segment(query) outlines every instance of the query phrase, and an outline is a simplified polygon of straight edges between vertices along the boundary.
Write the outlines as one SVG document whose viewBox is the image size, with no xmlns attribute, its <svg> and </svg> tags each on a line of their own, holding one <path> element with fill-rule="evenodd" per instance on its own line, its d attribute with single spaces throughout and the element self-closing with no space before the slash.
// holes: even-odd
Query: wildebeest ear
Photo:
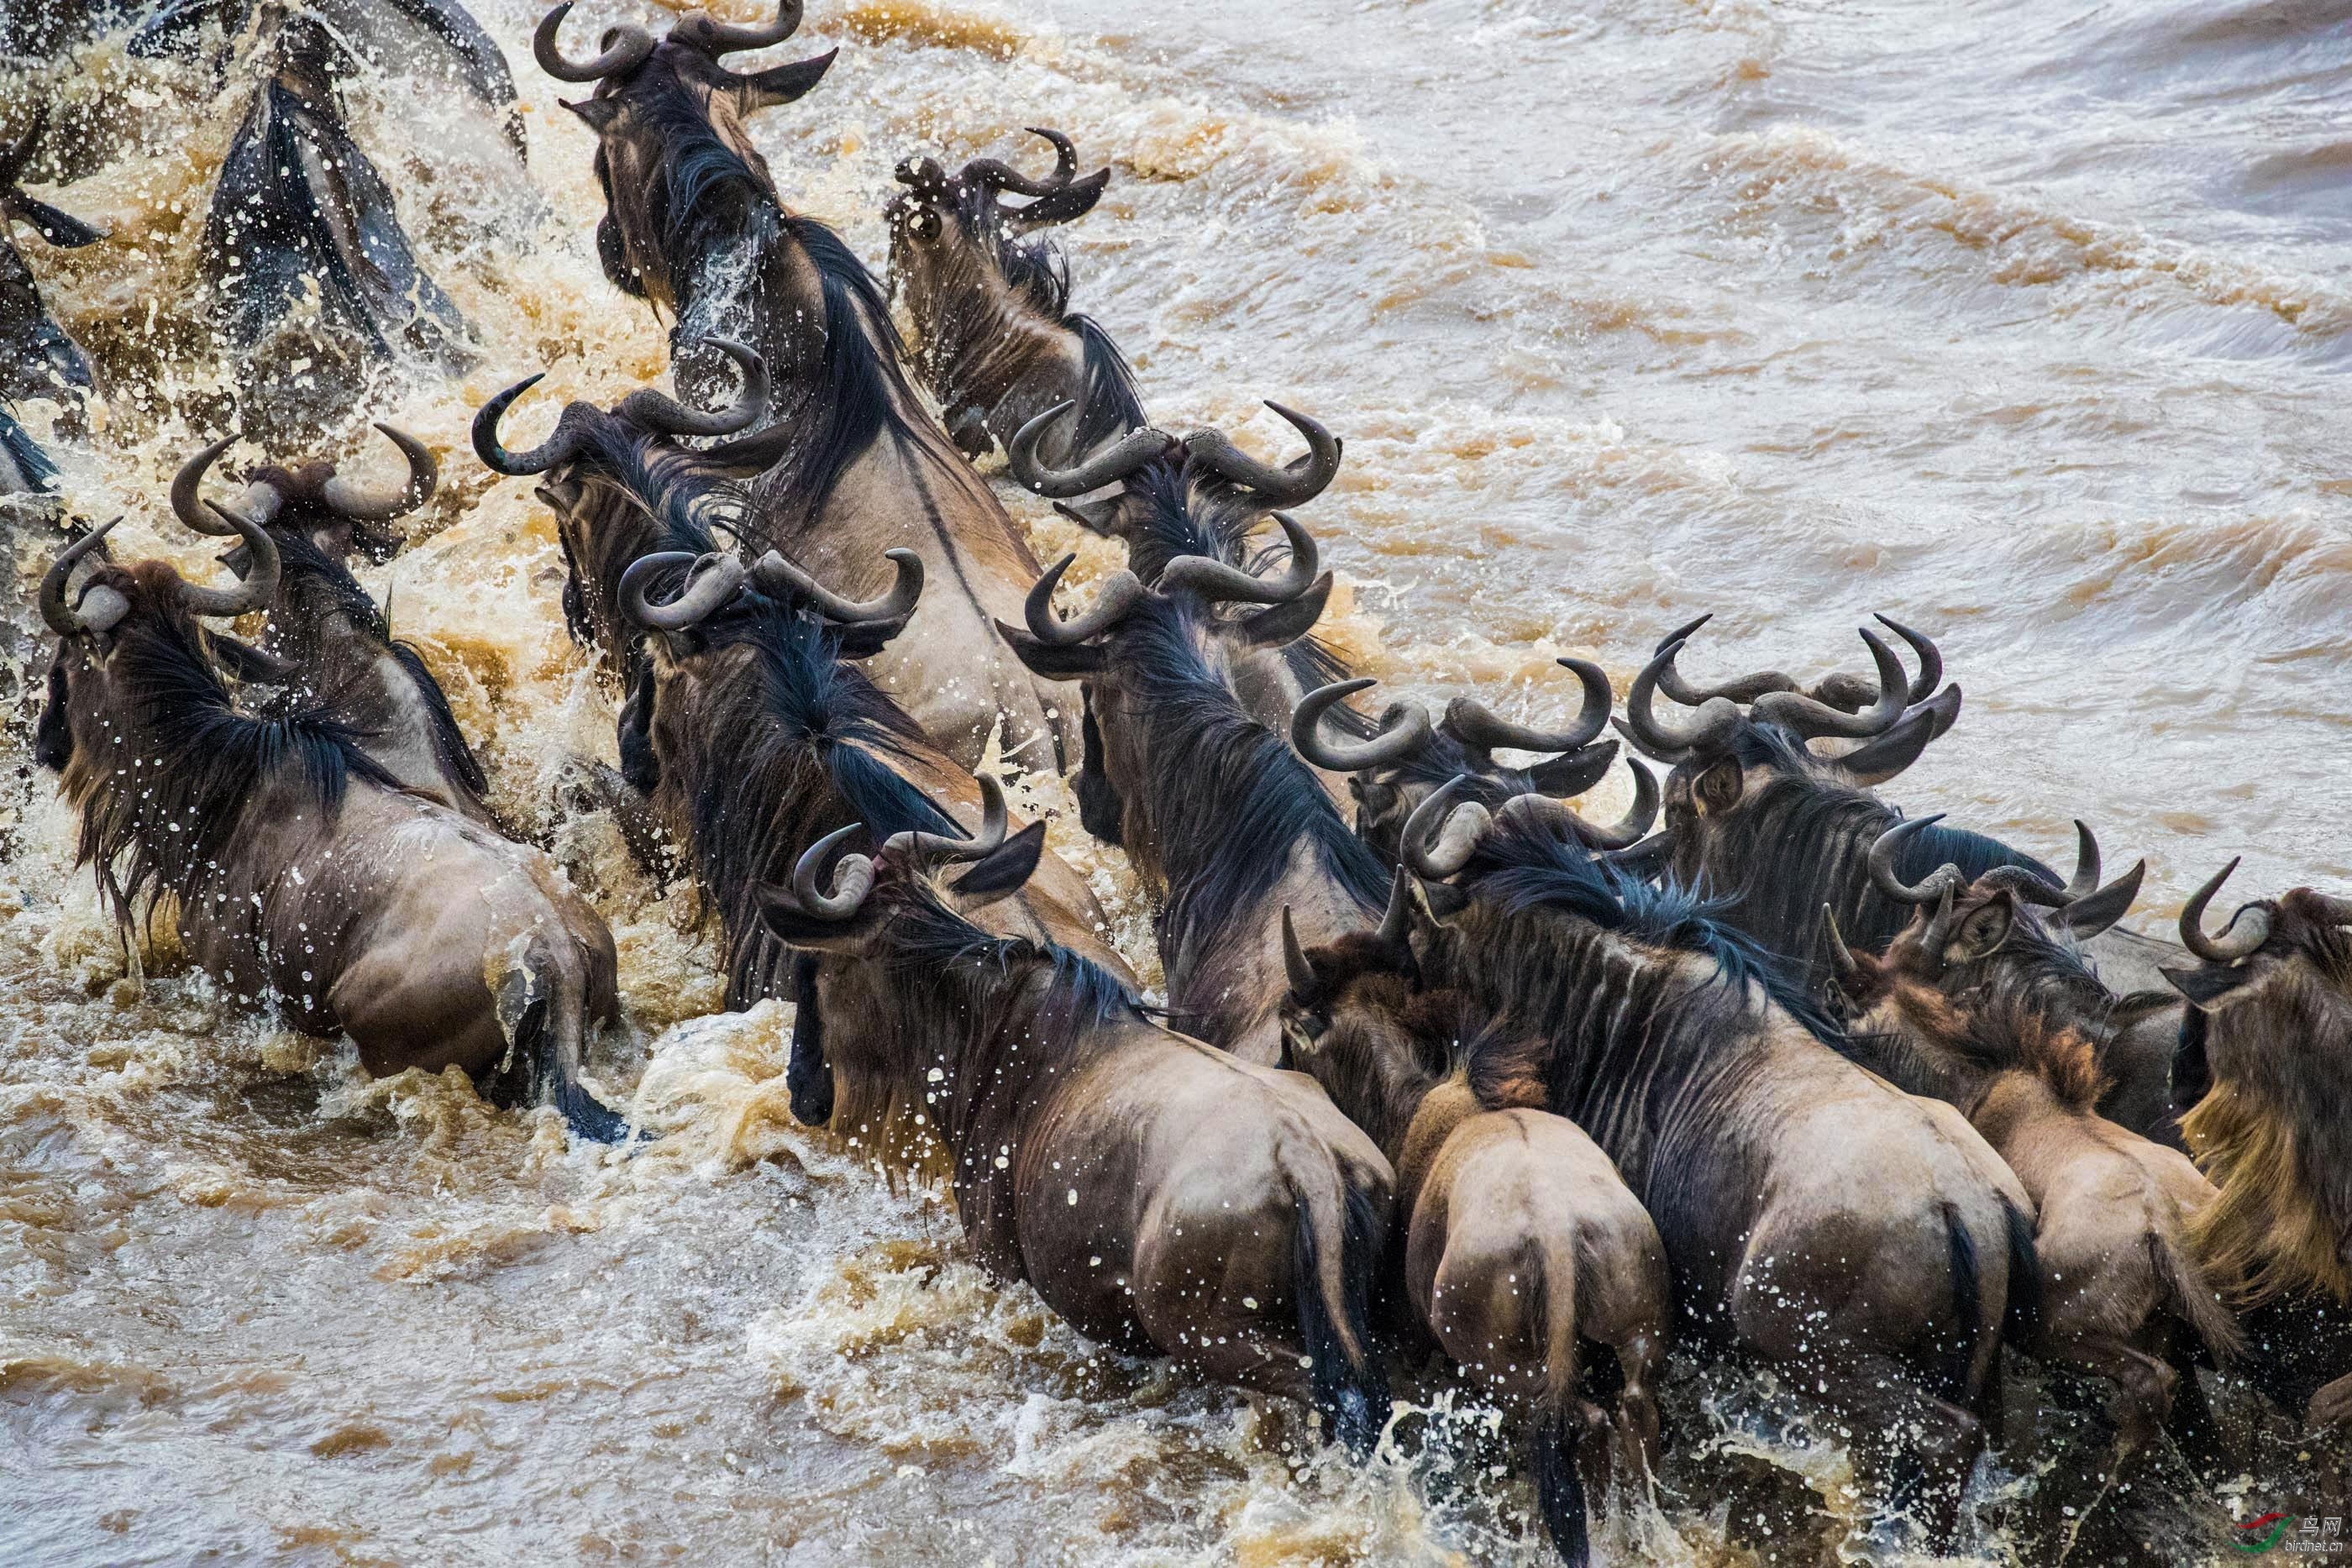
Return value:
<svg viewBox="0 0 2352 1568">
<path fill-rule="evenodd" d="M 1045 833 L 1045 821 L 1039 820 L 1012 837 L 949 885 L 968 909 L 1004 897 L 1024 885 L 1041 861 Z"/>
<path fill-rule="evenodd" d="M 1736 758 L 1726 758 L 1706 768 L 1692 784 L 1692 798 L 1701 814 L 1723 812 L 1737 805 L 1744 791 L 1744 769 Z"/>
<path fill-rule="evenodd" d="M 218 661 L 236 680 L 268 685 L 284 685 L 292 684 L 300 674 L 297 666 L 241 640 L 215 633 L 209 636 L 211 651 Z"/>
<path fill-rule="evenodd" d="M 1557 798 L 1566 798 L 1582 794 L 1605 776 L 1620 751 L 1620 742 L 1610 739 L 1538 762 L 1528 769 L 1528 778 L 1539 792 Z"/>
<path fill-rule="evenodd" d="M 621 105 L 617 99 L 593 98 L 583 100 L 558 100 L 560 106 L 574 114 L 593 131 L 600 134 L 611 125 L 620 113 Z"/>
<path fill-rule="evenodd" d="M 78 248 L 92 245 L 104 237 L 104 233 L 79 219 L 14 190 L 6 193 L 5 206 L 8 214 L 32 224 L 49 245 L 62 248 Z"/>
<path fill-rule="evenodd" d="M 1093 502 L 1055 502 L 1054 508 L 1056 512 L 1076 521 L 1094 534 L 1107 538 L 1117 537 L 1111 525 L 1118 516 L 1119 506 L 1118 497 Z"/>
<path fill-rule="evenodd" d="M 785 63 L 743 77 L 738 89 L 744 113 L 791 103 L 820 83 L 836 57 L 837 49 L 804 60 Z"/>
<path fill-rule="evenodd" d="M 2004 891 L 1968 915 L 1948 944 L 1943 956 L 1946 962 L 1966 962 L 1983 957 L 1999 948 L 2012 930 L 2015 914 L 2011 895 Z"/>
<path fill-rule="evenodd" d="M 2204 1008 L 2242 985 L 2251 977 L 2251 971 L 2240 967 L 2201 966 L 2159 967 L 2163 977 L 2197 1008 Z"/>
<path fill-rule="evenodd" d="M 1046 644 L 1022 630 L 1000 621 L 995 623 L 1000 633 L 1028 669 L 1043 677 L 1055 680 L 1076 680 L 1100 674 L 1106 663 L 1103 649 L 1087 643 L 1064 647 Z"/>
<path fill-rule="evenodd" d="M 1097 204 L 1107 186 L 1111 171 L 1107 167 L 1061 188 L 1007 215 L 1007 226 L 1017 234 L 1024 234 L 1038 227 L 1069 222 L 1086 214 Z"/>
<path fill-rule="evenodd" d="M 2067 904 L 2060 914 L 2060 920 L 2077 939 L 2087 939 L 2112 926 L 2128 911 L 2141 886 L 2146 868 L 2142 860 L 2120 879 Z"/>
<path fill-rule="evenodd" d="M 1937 722 L 1940 712 L 1933 703 L 1916 708 L 1886 732 L 1834 761 L 1852 781 L 1865 788 L 1874 787 L 1897 776 L 1915 762 L 1939 730 Z M 1956 715 L 1958 688 L 1954 686 L 1953 710 Z"/>
<path fill-rule="evenodd" d="M 1298 598 L 1249 615 L 1238 623 L 1243 636 L 1252 644 L 1263 647 L 1284 647 L 1309 632 L 1322 615 L 1334 584 L 1333 574 L 1326 570 Z"/>
</svg>

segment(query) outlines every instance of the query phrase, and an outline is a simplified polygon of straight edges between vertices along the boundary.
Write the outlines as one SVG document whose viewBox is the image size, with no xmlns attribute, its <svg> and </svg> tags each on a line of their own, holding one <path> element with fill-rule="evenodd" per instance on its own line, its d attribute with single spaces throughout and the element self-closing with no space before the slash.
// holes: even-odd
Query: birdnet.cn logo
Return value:
<svg viewBox="0 0 2352 1568">
<path fill-rule="evenodd" d="M 2281 1553 L 2340 1554 L 2347 1551 L 2342 1517 L 2298 1517 L 2273 1511 L 2234 1524 L 2232 1543 L 2238 1551 L 2251 1554 Z"/>
</svg>

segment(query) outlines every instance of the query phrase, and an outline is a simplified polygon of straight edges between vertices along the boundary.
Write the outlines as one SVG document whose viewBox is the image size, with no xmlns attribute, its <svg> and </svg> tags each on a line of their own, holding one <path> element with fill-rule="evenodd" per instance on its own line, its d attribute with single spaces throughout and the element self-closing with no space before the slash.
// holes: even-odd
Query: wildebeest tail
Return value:
<svg viewBox="0 0 2352 1568">
<path fill-rule="evenodd" d="M 2179 1237 L 2151 1228 L 2145 1237 L 2155 1271 L 2167 1289 L 2175 1315 L 2200 1338 L 2216 1364 L 2228 1366 L 2242 1354 L 2244 1348 L 2243 1330 L 2235 1317 L 2223 1305 L 2217 1291 L 2199 1265 L 2185 1252 Z"/>
<path fill-rule="evenodd" d="M 1301 1184 L 1294 1273 L 1297 1314 L 1307 1361 L 1311 1396 L 1335 1437 L 1360 1458 L 1370 1455 L 1388 1420 L 1391 1400 L 1383 1367 L 1374 1354 L 1369 1332 L 1370 1289 L 1380 1263 L 1383 1228 L 1369 1197 L 1344 1183 L 1335 1169 L 1331 1174 L 1345 1195 L 1344 1207 L 1330 1203 L 1327 1183 Z"/>
<path fill-rule="evenodd" d="M 1530 1294 L 1535 1341 L 1544 1361 L 1541 1394 L 1531 1435 L 1530 1472 L 1538 1495 L 1538 1511 L 1549 1538 L 1564 1562 L 1579 1568 L 1589 1563 L 1590 1552 L 1586 1499 L 1577 1458 L 1589 1424 L 1587 1407 L 1577 1395 L 1576 1273 L 1573 1256 L 1550 1248 L 1529 1246 L 1520 1267 Z"/>
<path fill-rule="evenodd" d="M 583 1081 L 589 1022 L 584 983 L 561 963 L 535 963 L 531 988 L 537 993 L 517 1026 L 514 1043 L 517 1053 L 530 1069 L 533 1101 L 552 1105 L 579 1136 L 600 1143 L 618 1142 L 626 1134 L 627 1120 L 598 1101 Z"/>
<path fill-rule="evenodd" d="M 2009 1265 L 2009 1281 L 2002 1331 L 2004 1342 L 2023 1346 L 2038 1333 L 2042 1321 L 2042 1285 L 2034 1238 L 2034 1220 L 2005 1197 L 2002 1201 Z"/>
<path fill-rule="evenodd" d="M 1955 1206 L 1947 1202 L 1941 1206 L 1947 1233 L 1956 1333 L 1950 1340 L 1939 1344 L 1928 1365 L 1923 1368 L 1923 1386 L 1936 1396 L 1958 1405 L 1971 1402 L 1983 1316 L 1982 1286 L 1975 1240 Z"/>
</svg>

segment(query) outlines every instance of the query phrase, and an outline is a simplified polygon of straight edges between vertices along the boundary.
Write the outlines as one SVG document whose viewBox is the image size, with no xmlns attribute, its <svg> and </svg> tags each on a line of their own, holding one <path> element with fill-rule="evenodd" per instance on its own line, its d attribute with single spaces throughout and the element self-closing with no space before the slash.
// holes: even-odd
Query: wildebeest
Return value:
<svg viewBox="0 0 2352 1568">
<path fill-rule="evenodd" d="M 911 362 L 941 410 L 949 431 L 961 450 L 977 458 L 994 443 L 1007 446 L 1029 420 L 1066 402 L 1077 408 L 1076 422 L 1053 421 L 1038 456 L 1058 465 L 1092 454 L 1148 423 L 1131 370 L 1116 343 L 1091 317 L 1069 308 L 1069 267 L 1060 246 L 1036 231 L 1081 217 L 1098 202 L 1110 174 L 1107 167 L 1078 180 L 1076 153 L 1068 138 L 1048 128 L 1031 129 L 1056 151 L 1052 174 L 1034 180 L 997 159 L 973 159 L 951 177 L 929 156 L 899 162 L 895 178 L 908 188 L 890 202 L 885 215 L 890 239 L 889 288 L 914 322 Z M 1006 195 L 1028 198 L 1019 206 L 1005 202 Z"/>
<path fill-rule="evenodd" d="M 2182 1123 L 2191 1152 L 2221 1194 L 2192 1223 L 2200 1255 L 2247 1315 L 2250 1375 L 2257 1385 L 2321 1430 L 2352 1427 L 2352 900 L 2302 888 L 2242 905 L 2217 936 L 2204 931 L 2204 910 L 2239 862 L 2234 859 L 2193 895 L 2179 915 L 2179 936 L 2198 962 L 2167 971 L 2190 1004 L 2178 1074 L 2195 1103 Z"/>
<path fill-rule="evenodd" d="M 49 114 L 44 106 L 26 131 L 0 155 L 0 403 L 38 397 L 55 400 L 71 409 L 96 388 L 90 359 L 52 316 L 41 297 L 36 277 L 9 232 L 18 221 L 30 225 L 49 246 L 77 248 L 95 244 L 104 236 L 96 228 L 25 193 L 20 183 L 46 130 Z"/>
<path fill-rule="evenodd" d="M 909 624 L 924 579 L 919 557 L 901 551 L 893 590 L 863 604 L 844 600 L 772 551 L 746 570 L 733 556 L 709 548 L 698 557 L 674 551 L 643 557 L 625 577 L 619 596 L 625 614 L 654 635 L 619 721 L 622 772 L 627 783 L 648 797 L 691 862 L 719 916 L 725 936 L 730 1006 L 785 989 L 790 958 L 760 923 L 760 887 L 782 881 L 806 846 L 841 824 L 864 821 L 881 836 L 914 831 L 943 838 L 980 825 L 994 787 L 958 766 L 848 661 L 867 659 Z M 1001 934 L 1055 942 L 1124 977 L 1126 967 L 1107 945 L 1105 920 L 1087 883 L 1058 857 L 1048 856 L 1017 895 L 992 904 L 984 919 Z M 697 523 L 677 513 L 666 521 L 672 538 L 694 538 Z"/>
<path fill-rule="evenodd" d="M 79 815 L 79 860 L 92 867 L 126 936 L 139 904 L 173 904 L 182 946 L 228 996 L 268 1007 L 306 1032 L 350 1035 L 370 1073 L 461 1067 L 498 1100 L 544 1097 L 583 1134 L 609 1139 L 621 1124 L 583 1082 L 583 1059 L 602 1030 L 623 1029 L 611 933 L 546 858 L 408 790 L 366 755 L 350 727 L 314 709 L 265 720 L 240 711 L 212 662 L 217 635 L 199 629 L 197 618 L 228 619 L 268 605 L 278 583 L 278 548 L 268 530 L 247 519 L 237 526 L 252 559 L 244 582 L 224 590 L 189 584 L 166 562 L 97 563 L 73 580 L 107 530 L 79 539 L 58 557 L 41 585 L 41 612 L 58 639 L 35 750 Z"/>
<path fill-rule="evenodd" d="M 2083 946 L 2119 920 L 2139 891 L 2146 865 L 2139 862 L 2114 882 L 2102 883 L 2099 845 L 2088 826 L 2077 821 L 2076 870 L 2066 887 L 2026 865 L 1997 866 L 1971 882 L 1948 862 L 1910 883 L 1895 869 L 1908 840 L 1934 831 L 1940 816 L 1898 821 L 1884 831 L 1865 857 L 1873 885 L 1887 901 L 1929 912 L 1949 894 L 1951 915 L 1931 928 L 1924 953 L 1941 959 L 1931 975 L 1921 959 L 1917 973 L 1972 1012 L 1993 1009 L 2029 1012 L 2088 1041 L 2106 1085 L 2098 1103 L 2099 1114 L 2144 1137 L 2181 1149 L 2171 1083 L 2172 1061 L 2182 1019 L 2180 1000 L 2168 991 L 2118 996 L 2101 978 Z M 1842 988 L 1849 967 L 1836 920 L 1825 915 L 1834 978 Z"/>
<path fill-rule="evenodd" d="M 1304 939 L 1320 945 L 1362 925 L 1385 904 L 1388 871 L 1353 833 L 1320 781 L 1272 727 L 1254 716 L 1236 694 L 1234 663 L 1306 633 L 1329 580 L 1319 575 L 1312 538 L 1286 514 L 1280 519 L 1293 549 L 1288 570 L 1265 579 L 1201 556 L 1171 561 L 1152 588 L 1124 570 L 1105 580 L 1089 609 L 1066 622 L 1054 615 L 1053 591 L 1075 557 L 1065 556 L 1038 580 L 1025 605 L 1025 627 L 1001 630 L 1041 676 L 1086 682 L 1091 726 L 1077 789 L 1090 830 L 1114 831 L 1158 904 L 1155 925 L 1173 1012 L 1190 1031 L 1259 1064 L 1277 1057 L 1284 972 L 1273 934 L 1276 911 L 1292 907 Z M 1258 606 L 1238 618 L 1220 613 L 1228 601 Z M 1412 744 L 1402 731 L 1371 746 Z"/>
<path fill-rule="evenodd" d="M 1456 696 L 1433 727 L 1422 720 L 1420 745 L 1367 767 L 1367 753 L 1354 741 L 1326 737 L 1322 726 L 1327 714 L 1352 712 L 1338 706 L 1346 696 L 1376 684 L 1367 677 L 1336 683 L 1307 694 L 1294 712 L 1289 730 L 1294 746 L 1308 761 L 1329 772 L 1345 776 L 1355 801 L 1357 832 L 1391 863 L 1397 862 L 1403 823 L 1431 792 L 1459 778 L 1456 796 L 1493 810 L 1519 797 L 1572 798 L 1598 784 L 1620 749 L 1616 741 L 1599 739 L 1608 725 L 1612 693 L 1605 672 L 1588 661 L 1562 657 L 1556 662 L 1577 676 L 1582 694 L 1580 712 L 1564 729 L 1546 730 L 1504 719 L 1475 697 Z M 1591 847 L 1606 851 L 1632 850 L 1654 822 L 1659 804 L 1655 779 L 1640 762 L 1629 760 L 1635 797 L 1624 818 L 1605 828 L 1573 819 Z M 1498 747 L 1553 754 L 1521 768 L 1504 765 L 1493 755 Z M 1392 706 L 1381 717 L 1382 727 L 1394 729 L 1402 721 L 1399 708 Z"/>
<path fill-rule="evenodd" d="M 1999 954 L 2026 925 L 2011 886 L 1942 889 L 1881 957 L 1850 952 L 1831 934 L 1843 987 L 1851 996 L 1854 1055 L 1903 1088 L 1956 1104 L 2016 1174 L 2034 1203 L 2042 1311 L 2029 1353 L 2113 1381 L 2111 1409 L 2125 1453 L 2136 1452 L 2173 1417 L 2178 1390 L 2183 1439 L 2202 1448 L 2211 1441 L 2193 1363 L 2208 1354 L 2226 1364 L 2240 1350 L 2241 1332 L 2190 1249 L 2186 1228 L 2217 1194 L 2184 1155 L 2134 1134 L 2096 1112 L 2105 1084 L 2094 1040 L 2075 1030 L 2028 977 L 2000 975 Z M 1986 977 L 1973 985 L 1954 973 L 1974 967 Z"/>
<path fill-rule="evenodd" d="M 983 1268 L 1032 1284 L 1045 1302 L 1083 1333 L 1131 1351 L 1164 1354 L 1224 1382 L 1312 1403 L 1339 1440 L 1360 1454 L 1371 1448 L 1390 1413 L 1385 1378 L 1368 1333 L 1368 1301 L 1391 1211 L 1393 1175 L 1379 1150 L 1305 1077 L 1251 1065 L 1153 1023 L 1117 976 L 1065 947 L 983 931 L 967 915 L 1016 887 L 1043 846 L 1038 829 L 1008 840 L 1001 816 L 975 841 L 877 832 L 878 853 L 844 857 L 829 894 L 817 882 L 824 862 L 860 829 L 854 823 L 813 844 L 763 905 L 777 936 L 816 956 L 800 990 L 789 1080 L 795 1115 L 888 1149 L 928 1142 L 946 1163 L 960 1218 Z"/>
<path fill-rule="evenodd" d="M 258 88 L 220 170 L 201 241 L 201 272 L 209 291 L 222 353 L 235 368 L 249 425 L 264 420 L 299 430 L 310 411 L 348 407 L 380 365 L 406 357 L 454 374 L 473 364 L 470 331 L 455 304 L 418 261 L 399 220 L 389 186 L 349 135 L 335 79 L 353 69 L 351 57 L 320 22 L 293 14 L 282 19 L 269 43 L 270 73 Z"/>
<path fill-rule="evenodd" d="M 228 435 L 199 451 L 180 468 L 169 493 L 175 516 L 194 531 L 235 538 L 240 519 L 264 528 L 278 544 L 279 583 L 260 651 L 283 667 L 252 673 L 288 689 L 288 701 L 324 711 L 352 728 L 362 750 L 403 786 L 484 823 L 494 821 L 483 801 L 488 782 L 437 680 L 413 644 L 395 638 L 382 610 L 352 574 L 345 561 L 352 550 L 387 559 L 401 541 L 387 524 L 429 501 L 437 482 L 437 464 L 423 444 L 386 424 L 377 427 L 407 459 L 407 484 L 389 490 L 372 489 L 338 474 L 331 464 L 271 465 L 249 473 L 242 496 L 231 503 L 207 503 L 200 495 L 206 471 L 238 437 Z M 224 558 L 234 570 L 250 570 L 251 561 L 241 547 Z"/>
<path fill-rule="evenodd" d="M 1608 1347 L 1620 1375 L 1614 1426 L 1623 1465 L 1604 1468 L 1640 1478 L 1654 1471 L 1659 1428 L 1654 1390 L 1663 1364 L 1671 1299 L 1667 1263 L 1655 1227 L 1604 1154 L 1575 1124 L 1538 1108 L 1484 1109 L 1475 1082 L 1487 1055 L 1518 1058 L 1527 1048 L 1497 1038 L 1495 1020 L 1463 994 L 1413 985 L 1409 874 L 1400 869 L 1381 925 L 1309 951 L 1300 946 L 1286 915 L 1285 1061 L 1307 1072 L 1381 1148 L 1397 1172 L 1405 1291 L 1420 1322 L 1454 1362 L 1487 1386 L 1536 1412 L 1531 1468 L 1548 1531 L 1568 1563 L 1588 1561 L 1588 1529 L 1578 1452 L 1585 1437 L 1611 1425 L 1580 1387 L 1580 1340 Z"/>
<path fill-rule="evenodd" d="M 1077 718 L 1017 665 L 991 627 L 1013 613 L 1037 565 L 1001 504 L 934 420 L 901 363 L 901 346 L 881 287 L 838 236 L 818 220 L 786 211 L 742 121 L 751 111 L 795 98 L 820 78 L 832 56 L 742 76 L 719 65 L 720 54 L 782 42 L 800 21 L 798 0 L 785 0 L 770 27 L 730 26 L 691 14 L 657 42 L 641 27 L 615 26 L 593 60 L 569 62 L 555 41 L 570 0 L 543 17 L 534 42 L 541 66 L 560 80 L 596 82 L 593 97 L 572 108 L 596 131 L 606 207 L 598 249 L 613 283 L 673 313 L 674 374 L 684 396 L 702 396 L 716 367 L 699 345 L 715 335 L 749 344 L 765 361 L 774 388 L 767 426 L 734 445 L 761 465 L 742 517 L 750 551 L 775 549 L 844 592 L 879 592 L 891 549 L 919 553 L 932 584 L 909 634 L 877 657 L 873 674 L 962 765 L 975 766 L 1001 718 L 1005 754 L 1057 768 L 1076 754 Z"/>
<path fill-rule="evenodd" d="M 1696 1324 L 1747 1354 L 1801 1369 L 1804 1382 L 1853 1425 L 1859 1458 L 1898 1502 L 1919 1501 L 1936 1535 L 1949 1533 L 1961 1484 L 1986 1440 L 1980 1415 L 2004 1331 L 2023 1333 L 2036 1281 L 2028 1199 L 1990 1149 L 1959 1118 L 1873 1079 L 1826 1043 L 1836 1032 L 1773 956 L 1674 882 L 1654 886 L 1600 863 L 1559 817 L 1565 808 L 1490 813 L 1442 789 L 1429 796 L 1403 835 L 1406 862 L 1422 876 L 1442 880 L 1443 918 L 1418 921 L 1410 943 L 1423 984 L 1459 990 L 1528 1045 L 1522 1061 L 1491 1068 L 1503 1103 L 1534 1104 L 1574 1121 L 1605 1150 L 1656 1223 L 1674 1270 L 1678 1305 Z"/>
</svg>

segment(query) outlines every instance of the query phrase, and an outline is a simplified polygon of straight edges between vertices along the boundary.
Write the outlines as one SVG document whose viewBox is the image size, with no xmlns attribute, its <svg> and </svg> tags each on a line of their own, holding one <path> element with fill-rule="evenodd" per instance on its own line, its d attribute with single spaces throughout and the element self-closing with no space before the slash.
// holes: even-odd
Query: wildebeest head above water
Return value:
<svg viewBox="0 0 2352 1568">
<path fill-rule="evenodd" d="M 201 262 L 224 356 L 233 360 L 248 420 L 280 419 L 299 427 L 302 410 L 348 407 L 377 366 L 406 357 L 456 373 L 475 361 L 468 328 L 455 304 L 421 266 L 400 223 L 390 187 L 353 141 L 344 120 L 337 79 L 354 68 L 351 57 L 323 26 L 305 16 L 285 17 L 270 42 L 270 67 L 222 165 L 203 235 Z"/>
<path fill-rule="evenodd" d="M 994 442 L 1008 445 L 1027 422 L 1066 402 L 1076 404 L 1076 422 L 1052 422 L 1034 455 L 1055 465 L 1094 454 L 1147 422 L 1130 370 L 1116 344 L 1089 317 L 1070 310 L 1068 265 L 1058 246 L 1036 231 L 1081 217 L 1097 203 L 1109 177 L 1108 167 L 1079 180 L 1076 151 L 1067 138 L 1050 129 L 1034 128 L 1057 152 L 1053 172 L 1035 180 L 994 159 L 971 160 L 951 177 L 930 157 L 901 161 L 895 176 L 907 188 L 887 204 L 891 289 L 913 322 L 913 363 L 943 412 L 949 431 L 964 452 L 978 457 Z"/>
<path fill-rule="evenodd" d="M 725 177 L 741 172 L 772 202 L 774 185 L 743 121 L 760 109 L 790 103 L 817 85 L 836 51 L 754 72 L 737 72 L 719 63 L 723 55 L 773 47 L 796 32 L 803 11 L 799 0 L 782 0 L 769 25 L 724 24 L 699 11 L 682 16 L 660 40 L 635 24 L 611 26 L 600 37 L 598 55 L 579 62 L 564 57 L 557 37 L 574 0 L 564 0 L 543 16 L 533 36 L 534 55 L 542 70 L 559 81 L 596 84 L 591 99 L 563 104 L 599 135 L 594 168 L 608 208 L 597 229 L 597 253 L 614 286 L 682 317 L 682 305 L 696 288 L 695 267 L 723 259 L 706 251 L 699 230 L 718 223 L 740 229 L 746 214 L 711 211 L 712 199 L 726 197 Z M 722 154 L 715 161 L 696 151 L 707 140 Z"/>
<path fill-rule="evenodd" d="M 16 243 L 15 225 L 25 223 L 52 247 L 77 248 L 94 244 L 104 236 L 94 227 L 27 194 L 19 183 L 47 125 L 47 110 L 44 106 L 26 132 L 0 154 L 0 403 L 29 398 L 51 398 L 71 406 L 96 389 L 89 358 L 57 321 L 42 299 L 36 277 Z"/>
</svg>

